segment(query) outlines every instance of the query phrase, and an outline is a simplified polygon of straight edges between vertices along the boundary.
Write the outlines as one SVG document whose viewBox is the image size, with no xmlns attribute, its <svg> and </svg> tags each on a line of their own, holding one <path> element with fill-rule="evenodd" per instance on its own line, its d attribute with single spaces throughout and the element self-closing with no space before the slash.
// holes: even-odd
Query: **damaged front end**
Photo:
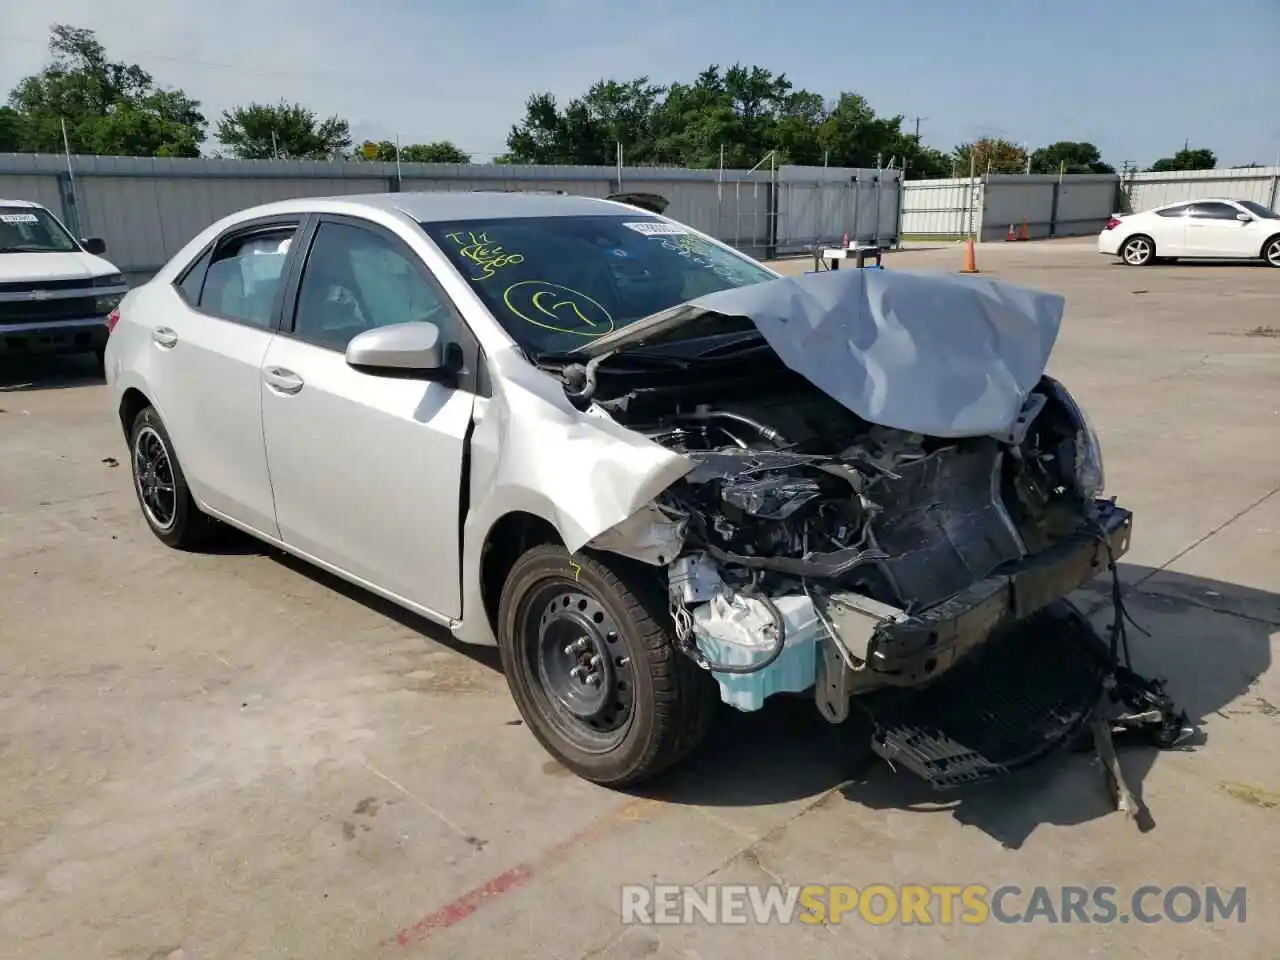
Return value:
<svg viewBox="0 0 1280 960">
<path fill-rule="evenodd" d="M 827 721 L 841 723 L 856 703 L 873 718 L 875 751 L 942 787 L 980 779 L 1023 765 L 1082 732 L 1105 688 L 1143 700 L 1119 661 L 1116 635 L 1108 645 L 1064 599 L 1129 550 L 1133 516 L 1101 495 L 1104 479 L 1096 435 L 1065 387 L 1043 372 L 1061 318 L 1061 299 L 988 281 L 976 292 L 961 280 L 857 271 L 838 281 L 813 276 L 714 294 L 648 342 L 645 363 L 604 344 L 586 366 L 563 372 L 569 392 L 691 462 L 692 468 L 640 512 L 590 543 L 665 568 L 680 649 L 715 676 L 725 703 L 756 711 L 773 694 L 811 692 Z M 721 338 L 705 351 L 686 333 L 675 351 L 657 349 L 678 325 L 734 316 L 750 318 L 762 336 Z M 1165 732 L 1183 725 L 1165 698 L 1150 716 Z M 1118 630 L 1124 629 L 1117 579 L 1115 595 Z"/>
</svg>

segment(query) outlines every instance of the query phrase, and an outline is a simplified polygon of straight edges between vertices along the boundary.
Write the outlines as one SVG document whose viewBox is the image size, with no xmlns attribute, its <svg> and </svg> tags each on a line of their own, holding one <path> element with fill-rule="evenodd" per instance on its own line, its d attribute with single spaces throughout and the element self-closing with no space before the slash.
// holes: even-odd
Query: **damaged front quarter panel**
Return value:
<svg viewBox="0 0 1280 960">
<path fill-rule="evenodd" d="M 492 645 L 496 642 L 485 615 L 481 568 L 486 536 L 505 515 L 527 514 L 551 524 L 571 553 L 604 534 L 603 541 L 593 545 L 652 563 L 670 561 L 679 551 L 678 524 L 662 524 L 653 505 L 654 497 L 692 470 L 692 461 L 619 424 L 601 411 L 581 412 L 570 404 L 560 383 L 529 364 L 515 348 L 489 356 L 494 395 L 478 402 L 469 448 L 470 464 L 469 499 L 462 529 L 463 618 L 454 628 L 461 640 Z"/>
</svg>

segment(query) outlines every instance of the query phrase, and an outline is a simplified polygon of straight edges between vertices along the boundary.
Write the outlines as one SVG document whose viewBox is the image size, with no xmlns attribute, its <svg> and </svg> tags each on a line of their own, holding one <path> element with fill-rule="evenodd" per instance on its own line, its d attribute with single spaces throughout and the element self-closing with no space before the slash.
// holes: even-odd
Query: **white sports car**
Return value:
<svg viewBox="0 0 1280 960">
<path fill-rule="evenodd" d="M 1280 214 L 1254 201 L 1214 198 L 1173 203 L 1139 213 L 1113 215 L 1098 236 L 1098 253 L 1120 257 L 1126 265 L 1142 266 L 1161 260 L 1186 259 L 1214 259 L 1263 260 L 1271 266 L 1280 268 Z"/>
</svg>

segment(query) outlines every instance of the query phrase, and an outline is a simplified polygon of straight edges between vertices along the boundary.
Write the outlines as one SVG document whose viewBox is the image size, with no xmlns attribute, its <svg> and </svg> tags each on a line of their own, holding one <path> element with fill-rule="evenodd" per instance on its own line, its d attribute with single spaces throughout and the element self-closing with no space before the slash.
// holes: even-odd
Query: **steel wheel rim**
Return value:
<svg viewBox="0 0 1280 960">
<path fill-rule="evenodd" d="M 1137 239 L 1126 243 L 1124 256 L 1126 261 L 1132 264 L 1140 264 L 1146 261 L 1150 255 L 1150 246 L 1145 240 Z"/>
<path fill-rule="evenodd" d="M 519 625 L 522 658 L 530 679 L 536 706 L 553 729 L 577 749 L 595 755 L 615 749 L 626 737 L 634 717 L 633 666 L 616 623 L 605 607 L 577 583 L 549 580 L 531 592 L 521 605 Z"/>
<path fill-rule="evenodd" d="M 151 525 L 162 532 L 170 530 L 176 522 L 176 488 L 171 459 L 165 443 L 153 426 L 144 426 L 136 434 L 133 447 L 133 471 L 136 489 L 142 509 Z"/>
<path fill-rule="evenodd" d="M 1266 260 L 1273 265 L 1280 266 L 1280 240 L 1276 240 L 1269 244 L 1266 253 Z"/>
</svg>

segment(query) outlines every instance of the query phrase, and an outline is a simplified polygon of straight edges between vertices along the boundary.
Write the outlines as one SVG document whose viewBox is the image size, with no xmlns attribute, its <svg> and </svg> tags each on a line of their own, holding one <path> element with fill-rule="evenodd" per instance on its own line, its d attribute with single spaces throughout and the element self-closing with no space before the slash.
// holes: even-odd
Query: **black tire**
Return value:
<svg viewBox="0 0 1280 960">
<path fill-rule="evenodd" d="M 1138 234 L 1126 239 L 1120 249 L 1120 257 L 1125 264 L 1131 266 L 1147 266 L 1156 261 L 1156 248 L 1154 240 L 1149 236 Z"/>
<path fill-rule="evenodd" d="M 145 521 L 155 536 L 168 546 L 178 549 L 192 549 L 207 541 L 216 529 L 216 522 L 198 509 L 192 497 L 165 426 L 154 408 L 148 405 L 138 413 L 131 427 L 129 441 L 130 463 L 134 489 Z"/>
<path fill-rule="evenodd" d="M 1262 259 L 1270 266 L 1276 268 L 1280 268 L 1280 233 L 1266 240 L 1262 246 L 1261 253 Z"/>
<path fill-rule="evenodd" d="M 584 552 L 572 555 L 556 544 L 532 547 L 516 561 L 504 585 L 499 606 L 497 637 L 507 682 L 522 718 L 547 751 L 568 769 L 591 782 L 616 788 L 637 785 L 686 758 L 706 736 L 719 701 L 717 687 L 711 676 L 678 651 L 665 593 L 653 571 L 621 558 Z M 572 676 L 572 670 L 584 670 L 587 679 Z M 571 655 L 570 651 L 580 641 L 587 645 Z"/>
</svg>

